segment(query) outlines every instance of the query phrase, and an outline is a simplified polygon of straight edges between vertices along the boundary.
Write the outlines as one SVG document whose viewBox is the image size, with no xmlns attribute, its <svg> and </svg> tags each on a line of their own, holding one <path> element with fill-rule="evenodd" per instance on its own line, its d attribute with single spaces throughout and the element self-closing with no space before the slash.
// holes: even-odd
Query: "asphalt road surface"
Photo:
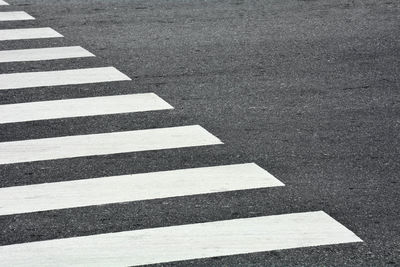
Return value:
<svg viewBox="0 0 400 267">
<path fill-rule="evenodd" d="M 400 266 L 400 135 L 400 2 L 393 0 L 167 0 L 8 0 L 9 5 L 0 5 L 0 12 L 26 11 L 26 13 L 0 13 L 0 266 L 51 266 L 64 265 L 101 266 L 155 264 L 163 266 Z"/>
</svg>

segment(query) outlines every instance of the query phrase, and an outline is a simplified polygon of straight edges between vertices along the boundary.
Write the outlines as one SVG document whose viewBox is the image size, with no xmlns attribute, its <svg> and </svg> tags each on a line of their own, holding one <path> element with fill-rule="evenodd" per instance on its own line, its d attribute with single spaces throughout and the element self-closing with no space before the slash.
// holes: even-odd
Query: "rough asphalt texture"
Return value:
<svg viewBox="0 0 400 267">
<path fill-rule="evenodd" d="M 108 0 L 56 0 L 9 0 L 10 6 L 1 10 L 23 10 L 35 17 L 37 21 L 1 22 L 1 28 L 15 28 L 35 26 L 51 27 L 63 34 L 66 38 L 1 42 L 0 49 L 8 49 L 79 45 L 94 53 L 96 58 L 0 64 L 1 73 L 103 66 L 114 66 L 132 78 L 133 82 L 121 82 L 0 91 L 0 104 L 80 97 L 149 92 L 154 92 L 174 106 L 175 110 L 0 125 L 0 141 L 5 141 L 195 124 L 199 124 L 224 141 L 224 146 L 189 148 L 7 165 L 0 166 L 0 187 L 192 167 L 210 166 L 254 161 L 285 183 L 286 187 L 252 190 L 98 206 L 0 217 L 0 245 L 110 232 L 268 215 L 323 210 L 357 234 L 365 243 L 296 249 L 171 263 L 164 266 L 338 266 L 400 266 L 400 137 L 400 2 L 395 0 L 206 0 Z"/>
</svg>

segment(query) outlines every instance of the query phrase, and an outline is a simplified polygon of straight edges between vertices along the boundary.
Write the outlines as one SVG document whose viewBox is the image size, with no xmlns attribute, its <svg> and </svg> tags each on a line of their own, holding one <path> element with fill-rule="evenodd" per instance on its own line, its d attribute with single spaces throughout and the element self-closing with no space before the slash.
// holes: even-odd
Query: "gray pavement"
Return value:
<svg viewBox="0 0 400 267">
<path fill-rule="evenodd" d="M 9 0 L 10 5 L 1 10 L 23 10 L 35 17 L 35 21 L 1 22 L 1 29 L 28 27 L 52 27 L 66 38 L 0 42 L 0 50 L 10 49 L 80 45 L 98 57 L 76 59 L 0 64 L 0 73 L 108 66 L 113 66 L 130 77 L 133 81 L 9 90 L 0 90 L 0 103 L 4 104 L 81 97 L 154 92 L 173 106 L 175 110 L 37 121 L 0 125 L 0 142 L 7 141 L 199 124 L 223 141 L 225 145 L 174 149 L 4 165 L 0 165 L 0 186 L 5 187 L 185 168 L 249 162 L 255 162 L 287 185 L 281 187 L 218 193 L 14 215 L 0 216 L 0 244 L 4 245 L 105 233 L 260 216 L 323 210 L 362 239 L 363 243 L 335 245 L 274 251 L 160 264 L 164 266 L 400 266 L 400 197 L 399 193 L 400 153 L 400 2 L 372 0 L 287 0 L 172 1 L 140 0 L 69 0 Z"/>
</svg>

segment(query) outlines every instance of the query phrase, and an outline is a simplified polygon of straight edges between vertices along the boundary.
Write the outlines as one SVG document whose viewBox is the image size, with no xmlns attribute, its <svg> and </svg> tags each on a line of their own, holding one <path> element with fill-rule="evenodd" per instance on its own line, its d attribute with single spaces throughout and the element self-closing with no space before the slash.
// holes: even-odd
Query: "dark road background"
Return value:
<svg viewBox="0 0 400 267">
<path fill-rule="evenodd" d="M 90 58 L 0 64 L 0 73 L 113 66 L 132 78 L 132 82 L 121 82 L 0 91 L 0 104 L 107 95 L 154 92 L 173 106 L 173 110 L 39 121 L 0 125 L 0 141 L 7 141 L 199 124 L 221 139 L 225 145 L 221 146 L 187 148 L 15 164 L 0 166 L 0 187 L 82 179 L 96 177 L 248 162 L 255 162 L 287 185 L 282 187 L 229 192 L 32 213 L 0 217 L 0 244 L 5 245 L 35 241 L 185 224 L 299 212 L 323 210 L 352 231 L 365 242 L 360 243 L 296 249 L 160 264 L 169 266 L 400 266 L 400 180 L 400 2 L 372 0 L 207 0 L 203 1 L 185 0 L 107 0 L 56 0 L 9 0 L 10 5 L 1 10 L 23 10 L 35 17 L 36 21 L 2 22 L 1 29 L 28 27 L 52 27 L 66 38 L 0 42 L 0 50 L 73 45 L 82 46 L 98 57 Z"/>
</svg>

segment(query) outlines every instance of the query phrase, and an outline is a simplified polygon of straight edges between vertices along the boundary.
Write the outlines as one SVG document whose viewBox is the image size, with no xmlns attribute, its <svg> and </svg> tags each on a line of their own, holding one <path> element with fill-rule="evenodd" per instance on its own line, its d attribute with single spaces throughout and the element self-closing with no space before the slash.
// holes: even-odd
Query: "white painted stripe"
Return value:
<svg viewBox="0 0 400 267">
<path fill-rule="evenodd" d="M 0 51 L 0 63 L 9 62 L 35 61 L 47 60 L 64 59 L 71 58 L 90 57 L 94 57 L 94 55 L 81 47 L 77 46 L 73 46 L 69 47 L 43 48 L 28 49 L 14 50 L 6 50 Z"/>
<path fill-rule="evenodd" d="M 9 5 L 9 4 L 2 0 L 0 0 L 0 5 Z"/>
<path fill-rule="evenodd" d="M 144 151 L 208 145 L 223 144 L 220 140 L 198 125 L 153 129 L 86 135 L 82 135 L 29 140 L 6 142 L 0 143 L 0 164 L 5 164 L 36 161 L 78 157 Z"/>
<path fill-rule="evenodd" d="M 47 86 L 70 85 L 77 84 L 96 83 L 105 82 L 131 80 L 130 78 L 113 67 L 102 67 L 100 68 L 94 68 L 78 69 L 55 71 L 35 72 L 0 74 L 0 90 Z"/>
<path fill-rule="evenodd" d="M 63 37 L 63 36 L 54 30 L 46 27 L 47 28 L 35 28 L 13 29 L 6 29 L 0 30 L 0 41 L 13 40 L 31 39 L 50 38 Z"/>
<path fill-rule="evenodd" d="M 243 164 L 187 169 L 119 176 L 51 183 L 4 188 L 0 188 L 0 215 L 5 215 L 59 209 L 114 203 L 191 195 L 260 188 L 284 186 L 280 181 L 254 163 Z"/>
<path fill-rule="evenodd" d="M 23 11 L 13 11 L 9 12 L 0 12 L 0 21 L 10 21 L 27 20 L 34 20 L 35 18 L 31 16 L 27 13 Z"/>
<path fill-rule="evenodd" d="M 74 117 L 90 116 L 112 114 L 135 112 L 139 112 L 169 109 L 174 109 L 169 104 L 155 94 L 150 93 L 138 94 L 124 95 L 108 96 L 85 98 L 71 99 L 50 101 L 23 103 L 16 104 L 0 105 L 0 124 L 5 123 L 9 123 L 40 120 L 51 119 Z"/>
<path fill-rule="evenodd" d="M 0 247 L 0 262 L 6 266 L 31 266 L 133 266 L 220 256 L 224 256 L 277 250 L 355 242 L 363 242 L 356 235 L 322 211 L 270 216 L 231 220 L 157 228 L 61 239 L 11 245 Z"/>
</svg>

